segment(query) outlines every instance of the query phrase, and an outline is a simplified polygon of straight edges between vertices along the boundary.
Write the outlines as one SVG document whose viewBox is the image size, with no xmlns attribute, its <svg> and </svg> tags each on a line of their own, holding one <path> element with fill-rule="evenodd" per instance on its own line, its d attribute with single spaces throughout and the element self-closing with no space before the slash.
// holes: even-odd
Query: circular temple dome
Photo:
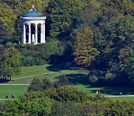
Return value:
<svg viewBox="0 0 134 116">
<path fill-rule="evenodd" d="M 26 13 L 22 16 L 24 17 L 45 17 L 43 15 L 34 8 L 34 6 L 32 6 L 32 9 L 31 9 Z"/>
</svg>

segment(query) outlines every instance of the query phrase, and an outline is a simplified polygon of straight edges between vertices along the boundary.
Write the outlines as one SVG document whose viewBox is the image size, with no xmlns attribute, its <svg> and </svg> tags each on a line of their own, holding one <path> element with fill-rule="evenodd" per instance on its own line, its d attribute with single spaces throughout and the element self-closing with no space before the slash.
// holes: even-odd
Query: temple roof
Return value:
<svg viewBox="0 0 134 116">
<path fill-rule="evenodd" d="M 43 15 L 34 8 L 34 6 L 32 6 L 32 8 L 27 12 L 22 16 L 24 17 L 45 17 Z"/>
</svg>

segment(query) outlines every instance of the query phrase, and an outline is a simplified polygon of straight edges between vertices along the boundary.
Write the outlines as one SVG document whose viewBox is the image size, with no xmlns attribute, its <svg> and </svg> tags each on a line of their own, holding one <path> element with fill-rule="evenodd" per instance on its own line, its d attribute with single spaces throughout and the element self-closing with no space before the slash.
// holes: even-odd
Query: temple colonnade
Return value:
<svg viewBox="0 0 134 116">
<path fill-rule="evenodd" d="M 45 43 L 45 23 L 46 17 L 44 16 L 33 7 L 35 6 L 32 6 L 32 8 L 22 16 L 20 17 L 21 21 L 21 43 L 26 44 L 30 44 L 37 45 L 35 44 Z"/>
</svg>

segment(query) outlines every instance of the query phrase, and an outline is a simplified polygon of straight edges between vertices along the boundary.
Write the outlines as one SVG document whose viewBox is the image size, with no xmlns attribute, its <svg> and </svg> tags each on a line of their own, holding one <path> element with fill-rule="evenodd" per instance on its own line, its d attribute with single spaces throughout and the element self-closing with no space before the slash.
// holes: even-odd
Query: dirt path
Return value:
<svg viewBox="0 0 134 116">
<path fill-rule="evenodd" d="M 104 96 L 107 97 L 134 97 L 134 95 L 106 95 L 108 96 Z"/>
<path fill-rule="evenodd" d="M 46 74 L 50 75 L 48 74 L 59 73 L 57 72 L 47 72 L 45 73 L 36 75 L 26 76 L 17 78 L 13 78 L 13 80 L 24 79 L 22 78 L 27 78 L 35 76 L 44 75 L 48 75 Z"/>
<path fill-rule="evenodd" d="M 13 99 L 0 99 L 0 101 L 7 100 L 15 100 Z"/>
<path fill-rule="evenodd" d="M 0 84 L 1 85 L 31 85 L 29 84 Z"/>
<path fill-rule="evenodd" d="M 26 76 L 17 78 L 13 78 L 12 80 L 16 80 L 25 78 L 29 78 L 34 76 L 43 75 L 47 75 L 55 73 L 59 73 L 57 72 L 49 72 L 45 73 L 36 75 Z M 29 84 L 0 84 L 1 85 L 31 85 Z"/>
</svg>

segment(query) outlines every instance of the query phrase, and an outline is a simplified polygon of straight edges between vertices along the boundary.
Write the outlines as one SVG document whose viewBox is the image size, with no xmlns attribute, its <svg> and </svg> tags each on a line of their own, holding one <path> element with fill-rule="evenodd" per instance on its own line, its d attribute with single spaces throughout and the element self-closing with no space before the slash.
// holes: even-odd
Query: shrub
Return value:
<svg viewBox="0 0 134 116">
<path fill-rule="evenodd" d="M 82 102 L 83 102 L 87 101 L 90 97 L 89 96 L 86 92 L 81 91 L 76 88 L 72 86 L 61 86 L 56 89 L 57 88 L 51 88 L 46 90 L 42 92 L 38 91 L 39 92 L 35 91 L 27 91 L 29 92 L 25 93 L 25 97 L 26 95 L 27 99 L 34 99 L 39 97 L 40 98 L 45 97 L 49 97 L 49 98 L 54 100 L 57 101 L 65 102 L 66 101 Z"/>
<path fill-rule="evenodd" d="M 91 85 L 93 85 L 98 81 L 98 77 L 94 75 L 92 75 L 89 77 L 89 81 Z"/>
<path fill-rule="evenodd" d="M 42 80 L 43 84 L 43 89 L 45 90 L 51 88 L 53 88 L 53 85 L 50 80 L 45 78 L 45 79 Z"/>
<path fill-rule="evenodd" d="M 55 88 L 59 88 L 57 87 L 64 85 L 59 81 L 55 81 L 53 84 L 54 89 Z"/>
<path fill-rule="evenodd" d="M 33 79 L 28 89 L 28 91 L 32 90 L 33 91 L 42 91 L 43 90 L 42 83 L 38 78 L 33 78 Z"/>
<path fill-rule="evenodd" d="M 6 45 L 7 49 L 8 47 L 12 47 L 13 45 L 13 43 L 11 42 L 7 42 Z"/>
<path fill-rule="evenodd" d="M 63 86 L 71 84 L 69 82 L 68 76 L 67 78 L 66 75 L 61 75 L 57 78 L 59 78 L 59 81 L 55 81 L 53 84 L 54 87 L 57 88 L 60 86 Z"/>
<path fill-rule="evenodd" d="M 46 63 L 46 60 L 36 57 L 33 58 L 35 65 L 42 65 Z"/>
<path fill-rule="evenodd" d="M 59 81 L 63 83 L 65 84 L 63 85 L 69 85 L 69 81 L 68 77 L 65 76 L 67 75 L 62 75 L 60 76 L 59 77 Z"/>
<path fill-rule="evenodd" d="M 114 78 L 114 76 L 111 72 L 107 72 L 105 76 L 105 79 L 110 79 Z"/>
<path fill-rule="evenodd" d="M 64 103 L 54 101 L 52 104 L 51 108 L 51 112 L 50 116 L 82 116 L 82 112 L 83 108 L 82 110 L 82 104 L 81 103 L 71 102 L 62 102 Z"/>
<path fill-rule="evenodd" d="M 25 57 L 25 56 L 20 59 L 21 63 L 21 65 L 26 66 L 31 66 L 35 65 L 35 61 L 34 61 L 33 57 L 29 56 Z"/>
</svg>

